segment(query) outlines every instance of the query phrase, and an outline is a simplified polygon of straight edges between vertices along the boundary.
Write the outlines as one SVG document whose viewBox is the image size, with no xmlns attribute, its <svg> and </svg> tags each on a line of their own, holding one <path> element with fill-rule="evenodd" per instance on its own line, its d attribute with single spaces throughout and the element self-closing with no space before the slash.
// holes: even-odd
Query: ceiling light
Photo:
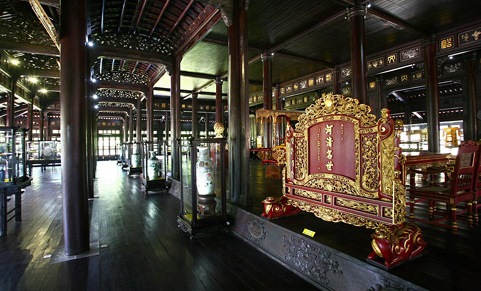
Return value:
<svg viewBox="0 0 481 291">
<path fill-rule="evenodd" d="M 8 60 L 10 61 L 8 62 L 14 66 L 18 66 L 20 63 L 21 62 L 17 59 L 11 58 L 13 59 Z"/>
</svg>

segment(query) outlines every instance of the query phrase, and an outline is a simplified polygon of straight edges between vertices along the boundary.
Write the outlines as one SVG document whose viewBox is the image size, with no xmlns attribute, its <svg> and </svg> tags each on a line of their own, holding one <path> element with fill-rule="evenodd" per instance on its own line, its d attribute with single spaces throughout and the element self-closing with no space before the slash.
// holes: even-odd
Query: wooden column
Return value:
<svg viewBox="0 0 481 291">
<path fill-rule="evenodd" d="M 169 138 L 171 136 L 170 133 L 170 122 L 169 111 L 165 111 L 167 112 L 164 112 L 165 119 L 164 124 L 165 133 L 164 137 L 163 137 L 167 144 L 168 144 Z"/>
<path fill-rule="evenodd" d="M 42 141 L 44 140 L 44 111 L 42 108 L 39 112 L 39 140 Z"/>
<path fill-rule="evenodd" d="M 14 102 L 15 98 L 16 84 L 18 79 L 18 75 L 16 72 L 16 68 L 12 68 L 10 72 L 11 75 L 10 92 L 8 96 L 7 104 L 6 119 L 6 126 L 9 127 L 14 127 L 15 125 L 15 104 Z"/>
<path fill-rule="evenodd" d="M 174 63 L 171 74 L 171 94 L 170 105 L 171 127 L 171 142 L 172 174 L 172 178 L 180 182 L 180 175 L 179 162 L 180 158 L 179 143 L 178 138 L 180 138 L 181 131 L 180 122 L 181 113 L 180 112 L 180 65 L 181 59 L 177 57 Z"/>
<path fill-rule="evenodd" d="M 232 21 L 228 28 L 229 73 L 228 71 L 229 89 L 228 101 L 229 105 L 228 152 L 229 156 L 228 160 L 229 170 L 229 190 L 231 202 L 247 205 L 251 203 L 249 180 L 250 175 L 249 162 L 249 149 L 250 143 L 249 138 L 250 134 L 248 109 L 248 49 L 247 26 L 247 9 L 246 0 L 232 1 Z"/>
<path fill-rule="evenodd" d="M 51 120 L 48 112 L 46 113 L 44 118 L 45 118 L 46 127 L 45 132 L 45 140 L 50 140 L 51 124 Z"/>
<path fill-rule="evenodd" d="M 281 97 L 280 88 L 280 84 L 276 84 L 275 87 L 274 95 L 276 103 L 276 110 L 283 110 L 283 105 Z"/>
<path fill-rule="evenodd" d="M 205 138 L 209 138 L 209 113 L 205 113 L 205 129 L 204 127 L 205 133 Z"/>
<path fill-rule="evenodd" d="M 223 124 L 223 117 L 224 113 L 223 112 L 222 91 L 222 86 L 223 82 L 221 78 L 220 77 L 216 77 L 215 82 L 216 86 L 216 90 L 215 109 L 216 109 L 215 114 L 215 122 L 218 123 Z"/>
<path fill-rule="evenodd" d="M 348 9 L 348 17 L 351 29 L 350 32 L 351 56 L 352 82 L 352 97 L 358 99 L 360 103 L 367 104 L 367 90 L 366 81 L 367 83 L 365 64 L 364 46 L 365 28 L 364 20 L 366 13 L 366 6 L 363 0 L 354 0 L 354 6 Z"/>
<path fill-rule="evenodd" d="M 477 101 L 476 94 L 477 90 L 476 85 L 476 52 L 467 55 L 465 60 L 466 68 L 466 79 L 467 95 L 465 107 L 463 110 L 465 111 L 465 119 L 463 123 L 463 130 L 464 140 L 477 140 L 477 121 L 476 117 L 477 109 Z"/>
<path fill-rule="evenodd" d="M 264 101 L 263 104 L 263 108 L 268 110 L 272 110 L 272 103 L 273 105 L 272 98 L 272 54 L 268 51 L 261 55 L 261 59 L 263 64 L 263 97 Z M 264 124 L 264 130 L 265 134 L 264 135 L 265 146 L 269 148 L 272 147 L 272 129 L 273 123 L 267 118 Z"/>
<path fill-rule="evenodd" d="M 28 104 L 27 123 L 27 128 L 29 129 L 27 135 L 27 141 L 30 141 L 30 143 L 33 139 L 33 131 L 34 109 L 33 111 L 34 107 L 33 104 L 35 95 L 36 95 L 35 89 L 32 87 L 30 90 L 30 103 Z"/>
<path fill-rule="evenodd" d="M 85 68 L 86 56 L 85 38 L 86 34 L 86 12 L 85 1 L 75 1 L 61 0 L 62 11 L 61 16 L 60 38 L 62 50 L 60 54 L 61 76 L 60 94 L 61 116 L 62 154 L 61 160 L 62 166 L 63 227 L 65 251 L 67 255 L 76 255 L 89 250 L 89 224 L 86 167 L 85 123 L 84 122 L 86 106 L 86 92 L 85 88 L 86 72 Z"/>
<path fill-rule="evenodd" d="M 129 109 L 129 137 L 128 142 L 133 142 L 134 122 L 133 124 L 133 110 L 132 105 Z"/>
<path fill-rule="evenodd" d="M 142 98 L 140 95 L 137 100 L 136 111 L 136 142 L 139 143 L 142 141 L 142 130 L 141 126 L 142 116 Z"/>
<path fill-rule="evenodd" d="M 428 152 L 440 153 L 439 130 L 439 104 L 437 66 L 435 58 L 436 52 L 436 42 L 433 40 L 429 40 L 423 44 L 424 56 L 425 81 L 426 93 L 426 112 L 427 118 L 428 140 Z"/>
<path fill-rule="evenodd" d="M 126 114 L 123 120 L 123 137 L 122 141 L 125 143 L 128 142 L 129 123 L 129 119 L 127 115 L 128 114 Z"/>
<path fill-rule="evenodd" d="M 332 73 L 332 75 L 333 93 L 336 94 L 341 94 L 340 85 L 340 69 L 337 65 Z"/>
<path fill-rule="evenodd" d="M 272 101 L 272 56 L 270 52 L 266 51 L 265 53 L 261 55 L 261 59 L 263 64 L 263 95 L 264 101 L 263 108 L 271 111 L 273 102 Z"/>
<path fill-rule="evenodd" d="M 146 111 L 147 119 L 146 123 L 147 137 L 147 141 L 152 142 L 153 142 L 153 126 L 154 122 L 153 113 L 153 90 L 154 89 L 150 88 L 149 89 L 146 93 L 147 100 L 146 103 Z M 149 144 L 149 151 L 153 150 L 153 144 Z"/>
<path fill-rule="evenodd" d="M 191 102 L 192 108 L 192 117 L 191 124 L 192 136 L 195 138 L 199 138 L 198 127 L 197 105 L 197 100 L 198 94 L 197 92 L 193 92 L 192 95 L 192 104 Z"/>
<path fill-rule="evenodd" d="M 87 163 L 87 180 L 88 198 L 94 198 L 94 189 L 95 167 L 96 161 L 95 157 L 95 153 L 93 127 L 93 122 L 95 122 L 96 110 L 94 110 L 94 105 L 92 101 L 91 94 L 92 88 L 86 83 L 87 94 L 85 95 L 89 97 L 86 98 L 86 114 L 85 118 L 86 124 L 86 141 Z M 88 66 L 85 70 L 88 71 Z M 86 62 L 86 67 L 88 63 Z"/>
</svg>

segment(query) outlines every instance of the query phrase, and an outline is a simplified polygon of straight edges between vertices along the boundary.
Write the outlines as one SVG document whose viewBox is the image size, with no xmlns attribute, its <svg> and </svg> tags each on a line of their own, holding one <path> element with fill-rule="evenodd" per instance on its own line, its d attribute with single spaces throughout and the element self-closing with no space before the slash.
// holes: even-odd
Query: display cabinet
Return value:
<svg viewBox="0 0 481 291">
<path fill-rule="evenodd" d="M 26 172 L 26 153 L 25 149 L 26 145 L 25 140 L 26 130 L 8 127 L 0 127 L 0 185 L 6 184 L 13 184 L 22 186 L 26 181 L 29 185 L 30 180 Z"/>
<path fill-rule="evenodd" d="M 27 154 L 26 165 L 29 171 L 29 175 L 31 175 L 32 167 L 40 166 L 42 170 L 47 166 L 52 165 L 50 166 L 60 165 L 61 161 L 61 143 L 57 141 L 52 141 L 32 141 L 27 143 Z"/>
<path fill-rule="evenodd" d="M 142 184 L 142 188 L 144 195 L 148 195 L 148 191 L 164 191 L 168 188 L 167 177 L 167 156 L 165 155 L 166 151 L 166 144 L 162 142 L 161 146 L 165 149 L 161 152 L 165 153 L 163 155 L 159 155 L 159 152 L 153 149 L 154 142 L 143 142 L 142 145 L 141 157 L 142 163 L 142 172 L 140 175 L 140 180 Z"/>
<path fill-rule="evenodd" d="M 215 228 L 226 228 L 228 224 L 226 209 L 226 142 L 225 138 L 213 138 L 209 139 L 190 139 L 189 150 L 190 155 L 185 155 L 181 154 L 179 159 L 181 172 L 180 180 L 181 186 L 180 196 L 181 204 L 178 220 L 178 226 L 184 231 L 190 233 L 192 239 L 198 231 Z"/>
<path fill-rule="evenodd" d="M 119 158 L 117 162 L 123 169 L 128 167 L 128 150 L 129 148 L 128 143 L 122 143 L 120 146 Z"/>
<path fill-rule="evenodd" d="M 130 148 L 129 151 L 130 156 L 129 157 L 129 165 L 128 174 L 131 175 L 138 175 L 142 173 L 141 152 L 142 144 L 139 142 L 133 142 L 128 144 Z"/>
<path fill-rule="evenodd" d="M 31 180 L 26 173 L 26 144 L 25 142 L 26 130 L 8 127 L 0 127 L 0 236 L 6 235 L 7 229 L 7 221 L 11 219 L 7 217 L 12 212 L 16 221 L 21 220 L 21 199 L 22 189 L 30 185 Z M 12 210 L 7 211 L 7 201 L 11 195 L 14 199 L 14 206 Z"/>
</svg>

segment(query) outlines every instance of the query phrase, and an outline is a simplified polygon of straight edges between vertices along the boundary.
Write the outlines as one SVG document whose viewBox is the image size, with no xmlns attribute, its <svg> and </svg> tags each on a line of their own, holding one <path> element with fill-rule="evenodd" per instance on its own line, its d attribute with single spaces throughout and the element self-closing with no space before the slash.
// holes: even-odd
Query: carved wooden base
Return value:
<svg viewBox="0 0 481 291">
<path fill-rule="evenodd" d="M 301 212 L 301 209 L 293 206 L 287 203 L 288 199 L 284 196 L 279 197 L 268 197 L 264 200 L 262 202 L 264 206 L 264 211 L 261 215 L 269 219 L 274 219 L 278 218 L 291 216 L 296 215 Z"/>
<path fill-rule="evenodd" d="M 373 239 L 371 243 L 373 250 L 367 259 L 368 262 L 385 269 L 391 269 L 404 263 L 420 257 L 426 254 L 424 251 L 427 245 L 424 241 L 422 233 L 419 227 L 414 224 L 403 223 L 403 224 L 378 228 L 372 236 Z"/>
<path fill-rule="evenodd" d="M 198 195 L 198 210 L 200 215 L 203 216 L 210 216 L 215 215 L 216 202 L 215 199 L 216 195 L 214 194 L 210 194 L 208 195 Z"/>
</svg>

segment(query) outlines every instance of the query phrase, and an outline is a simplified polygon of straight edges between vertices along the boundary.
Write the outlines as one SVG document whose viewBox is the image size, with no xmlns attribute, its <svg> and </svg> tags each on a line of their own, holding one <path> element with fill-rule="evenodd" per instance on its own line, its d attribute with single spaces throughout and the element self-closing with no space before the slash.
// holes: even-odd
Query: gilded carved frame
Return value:
<svg viewBox="0 0 481 291">
<path fill-rule="evenodd" d="M 377 228 L 382 225 L 396 225 L 404 222 L 406 199 L 406 192 L 400 176 L 402 159 L 399 144 L 400 126 L 391 118 L 387 109 L 382 109 L 382 116 L 379 120 L 370 112 L 371 108 L 364 104 L 359 104 L 358 100 L 330 94 L 319 99 L 306 109 L 305 113 L 301 115 L 295 128 L 288 128 L 286 148 L 284 176 L 285 195 L 291 204 L 314 214 L 323 220 L 346 223 L 371 228 Z M 346 136 L 349 142 L 341 146 L 332 146 L 331 134 L 337 138 Z M 332 161 L 349 165 L 343 167 L 336 171 Z M 327 159 L 337 152 L 343 157 L 333 161 Z M 336 132 L 332 132 L 332 127 L 337 128 Z"/>
</svg>

